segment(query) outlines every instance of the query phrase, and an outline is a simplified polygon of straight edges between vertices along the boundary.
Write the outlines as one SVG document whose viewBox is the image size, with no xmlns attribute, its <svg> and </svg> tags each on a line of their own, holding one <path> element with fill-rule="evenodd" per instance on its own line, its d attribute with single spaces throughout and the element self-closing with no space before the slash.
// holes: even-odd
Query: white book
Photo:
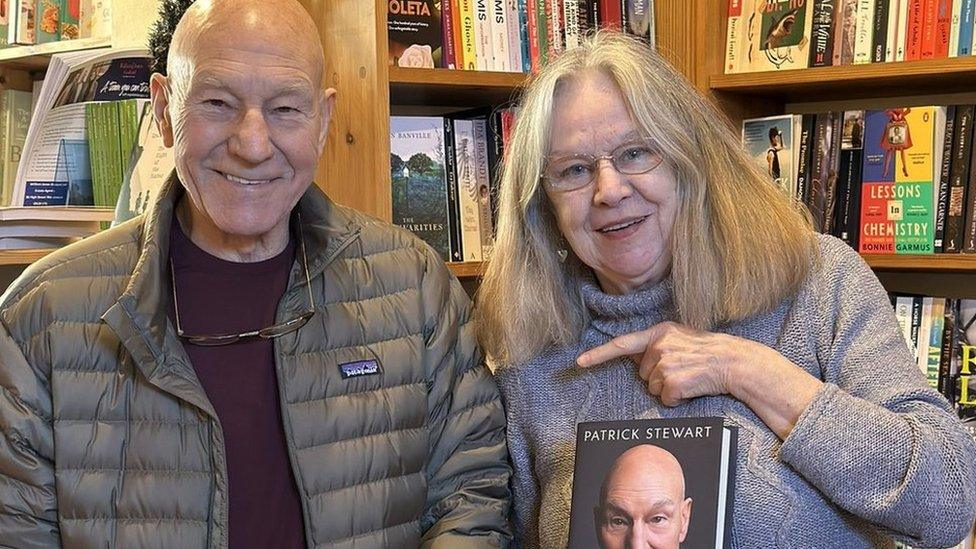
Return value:
<svg viewBox="0 0 976 549">
<path fill-rule="evenodd" d="M 578 47 L 580 43 L 581 34 L 579 26 L 579 0 L 563 0 L 563 15 L 565 30 L 565 49 L 568 50 Z"/>
<path fill-rule="evenodd" d="M 927 364 L 928 360 L 928 353 L 929 341 L 932 324 L 932 313 L 933 297 L 925 297 L 922 299 L 921 320 L 917 337 L 916 360 L 917 364 L 923 374 L 927 374 L 928 368 Z"/>
<path fill-rule="evenodd" d="M 907 346 L 915 357 L 915 344 L 911 337 L 912 325 L 912 318 L 913 298 L 910 296 L 897 296 L 895 303 L 895 314 L 897 322 L 901 330 Z"/>
<path fill-rule="evenodd" d="M 742 4 L 741 0 L 728 0 L 728 10 L 727 29 L 725 49 L 725 66 L 724 70 L 725 74 L 733 74 L 739 71 L 739 60 L 742 38 Z"/>
<path fill-rule="evenodd" d="M 874 0 L 858 0 L 857 19 L 855 30 L 855 44 L 853 64 L 867 64 L 871 62 L 872 55 L 871 54 L 872 48 L 875 4 Z"/>
<path fill-rule="evenodd" d="M 482 259 L 487 260 L 490 256 L 492 250 L 494 229 L 491 216 L 490 187 L 491 180 L 488 154 L 488 120 L 483 118 L 473 119 L 474 124 L 475 152 L 475 172 L 478 186 L 475 198 L 477 202 L 479 219 L 479 227 L 481 242 Z"/>
<path fill-rule="evenodd" d="M 474 28 L 475 40 L 476 62 L 477 70 L 484 71 L 492 71 L 494 66 L 492 54 L 492 25 L 490 18 L 489 0 L 478 0 L 474 2 L 475 8 L 475 15 Z"/>
<path fill-rule="evenodd" d="M 507 20 L 508 16 L 504 0 L 489 0 L 489 14 L 491 25 L 491 46 L 492 70 L 502 72 L 510 72 L 510 60 L 508 26 Z"/>
<path fill-rule="evenodd" d="M 462 261 L 483 261 L 478 200 L 478 187 L 475 128 L 473 120 L 466 120 L 458 119 L 453 121 L 454 129 L 458 195 L 458 202 L 460 214 L 458 221 L 461 227 L 461 242 L 464 255 Z"/>
<path fill-rule="evenodd" d="M 522 43 L 520 27 L 520 16 L 518 10 L 518 0 L 505 0 L 505 7 L 507 14 L 507 27 L 508 47 L 510 59 L 509 67 L 511 72 L 524 72 L 522 65 Z"/>
<path fill-rule="evenodd" d="M 889 7 L 885 57 L 885 62 L 894 62 L 896 59 L 896 53 L 897 49 L 896 44 L 899 21 L 900 5 L 903 0 L 889 0 Z"/>
<path fill-rule="evenodd" d="M 550 57 L 555 53 L 557 54 L 564 50 L 564 32 L 561 20 L 562 18 L 562 8 L 563 0 L 550 0 L 551 4 L 551 11 L 547 23 L 550 28 L 546 32 L 552 35 L 553 39 L 551 46 Z"/>
<path fill-rule="evenodd" d="M 948 57 L 954 57 L 958 56 L 958 51 L 960 32 L 960 26 L 962 18 L 963 0 L 954 0 L 952 6 L 950 30 L 950 40 L 949 44 Z"/>
<path fill-rule="evenodd" d="M 896 51 L 895 52 L 895 62 L 905 61 L 907 30 L 907 23 L 910 0 L 899 0 L 897 22 L 898 23 L 895 40 Z"/>
</svg>

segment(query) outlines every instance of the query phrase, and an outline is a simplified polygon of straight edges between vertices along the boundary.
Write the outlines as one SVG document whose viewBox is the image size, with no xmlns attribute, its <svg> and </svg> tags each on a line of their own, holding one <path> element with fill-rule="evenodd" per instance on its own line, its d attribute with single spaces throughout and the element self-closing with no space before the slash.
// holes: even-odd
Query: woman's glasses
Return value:
<svg viewBox="0 0 976 549">
<path fill-rule="evenodd" d="M 559 191 L 573 191 L 587 186 L 595 180 L 599 161 L 607 159 L 617 172 L 627 175 L 640 175 L 650 172 L 662 163 L 663 158 L 653 147 L 642 141 L 624 143 L 607 155 L 578 154 L 549 159 L 544 170 L 543 178 L 550 188 Z"/>
</svg>

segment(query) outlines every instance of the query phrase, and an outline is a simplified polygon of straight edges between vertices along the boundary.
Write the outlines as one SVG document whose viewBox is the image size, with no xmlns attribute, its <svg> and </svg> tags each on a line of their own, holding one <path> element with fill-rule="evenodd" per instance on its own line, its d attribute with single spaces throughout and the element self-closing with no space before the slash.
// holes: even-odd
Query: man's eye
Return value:
<svg viewBox="0 0 976 549">
<path fill-rule="evenodd" d="M 274 112 L 280 114 L 290 114 L 294 113 L 299 112 L 298 109 L 290 106 L 279 106 L 274 109 Z"/>
<path fill-rule="evenodd" d="M 649 521 L 653 524 L 662 524 L 666 522 L 667 522 L 668 518 L 667 516 L 661 515 L 658 515 L 651 517 Z"/>
</svg>

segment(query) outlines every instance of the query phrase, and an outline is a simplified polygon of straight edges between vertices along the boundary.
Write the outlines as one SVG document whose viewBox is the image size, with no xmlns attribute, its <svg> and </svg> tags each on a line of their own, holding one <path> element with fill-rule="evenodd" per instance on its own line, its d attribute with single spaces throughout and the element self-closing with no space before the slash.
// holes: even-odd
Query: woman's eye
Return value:
<svg viewBox="0 0 976 549">
<path fill-rule="evenodd" d="M 636 160 L 652 154 L 648 148 L 644 147 L 634 147 L 626 149 L 624 153 L 624 157 L 629 160 Z"/>
<path fill-rule="evenodd" d="M 216 108 L 223 108 L 229 106 L 226 102 L 220 99 L 208 99 L 203 102 L 208 106 Z"/>
<path fill-rule="evenodd" d="M 589 167 L 584 164 L 575 164 L 568 166 L 560 171 L 560 177 L 565 178 L 573 178 L 585 176 L 589 173 Z"/>
</svg>

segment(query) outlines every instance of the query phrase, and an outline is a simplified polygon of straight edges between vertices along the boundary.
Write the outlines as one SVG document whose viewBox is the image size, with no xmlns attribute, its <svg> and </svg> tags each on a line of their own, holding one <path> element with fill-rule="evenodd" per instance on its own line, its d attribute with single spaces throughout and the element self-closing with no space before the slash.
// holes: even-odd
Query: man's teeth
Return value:
<svg viewBox="0 0 976 549">
<path fill-rule="evenodd" d="M 239 177 L 228 174 L 223 174 L 227 179 L 232 182 L 245 185 L 256 185 L 270 182 L 270 179 L 254 180 Z"/>
<path fill-rule="evenodd" d="M 636 224 L 644 220 L 646 217 L 641 217 L 632 221 L 600 229 L 600 232 L 608 232 L 617 231 L 628 227 Z"/>
</svg>

